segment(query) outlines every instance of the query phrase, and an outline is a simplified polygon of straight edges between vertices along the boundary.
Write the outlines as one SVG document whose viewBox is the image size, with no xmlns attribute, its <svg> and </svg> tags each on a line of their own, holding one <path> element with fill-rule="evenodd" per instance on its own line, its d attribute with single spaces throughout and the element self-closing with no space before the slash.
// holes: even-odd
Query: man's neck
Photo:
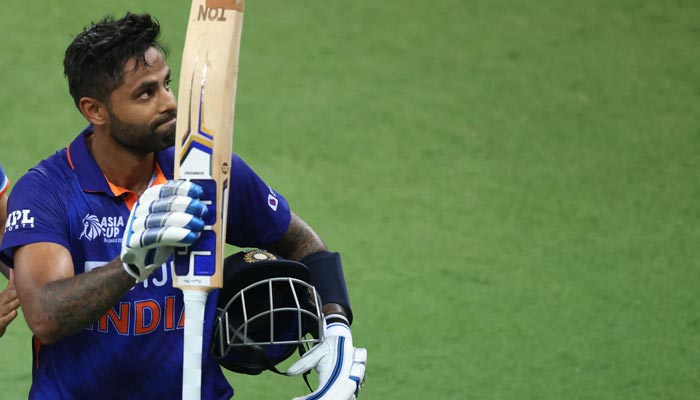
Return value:
<svg viewBox="0 0 700 400">
<path fill-rule="evenodd" d="M 86 137 L 87 146 L 89 150 L 103 174 L 112 184 L 131 191 L 140 195 L 146 190 L 152 180 L 155 169 L 155 153 L 138 154 L 125 148 L 112 140 L 108 134 L 101 132 L 96 132 L 87 138 Z"/>
</svg>

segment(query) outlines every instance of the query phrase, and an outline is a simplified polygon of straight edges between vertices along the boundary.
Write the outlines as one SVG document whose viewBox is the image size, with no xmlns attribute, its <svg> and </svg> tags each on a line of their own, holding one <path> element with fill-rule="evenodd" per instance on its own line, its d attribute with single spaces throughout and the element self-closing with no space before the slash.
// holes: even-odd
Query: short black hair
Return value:
<svg viewBox="0 0 700 400">
<path fill-rule="evenodd" d="M 123 83 L 124 75 L 124 66 L 133 57 L 136 61 L 136 68 L 148 65 L 144 55 L 149 48 L 153 47 L 159 50 L 163 55 L 167 55 L 168 51 L 167 46 L 157 40 L 160 34 L 160 25 L 158 21 L 148 14 L 134 14 L 129 12 L 121 19 L 115 19 L 110 16 L 105 17 L 97 23 L 93 23 L 76 36 L 66 50 L 64 58 L 64 73 L 68 81 L 69 90 L 77 107 L 81 97 L 90 97 L 106 102 L 113 91 Z"/>
</svg>

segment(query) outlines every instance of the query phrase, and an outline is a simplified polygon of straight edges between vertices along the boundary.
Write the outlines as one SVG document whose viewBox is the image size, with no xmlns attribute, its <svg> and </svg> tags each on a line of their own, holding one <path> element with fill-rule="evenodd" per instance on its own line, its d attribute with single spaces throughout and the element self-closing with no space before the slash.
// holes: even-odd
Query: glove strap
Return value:
<svg viewBox="0 0 700 400">
<path fill-rule="evenodd" d="M 330 314 L 324 317 L 324 319 L 326 324 L 325 329 L 325 336 L 342 336 L 347 338 L 351 340 L 351 333 L 348 321 L 349 320 L 342 315 L 338 314 Z"/>
<path fill-rule="evenodd" d="M 348 319 L 344 316 L 340 314 L 330 314 L 326 316 L 324 316 L 324 320 L 325 320 L 327 326 L 336 323 L 340 323 L 349 326 L 350 324 Z"/>
</svg>

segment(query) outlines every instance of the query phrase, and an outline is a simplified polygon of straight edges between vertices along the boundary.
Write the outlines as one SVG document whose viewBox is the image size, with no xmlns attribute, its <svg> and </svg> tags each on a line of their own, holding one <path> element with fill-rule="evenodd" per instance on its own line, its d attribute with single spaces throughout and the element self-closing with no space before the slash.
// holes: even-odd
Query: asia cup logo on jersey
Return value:
<svg viewBox="0 0 700 400">
<path fill-rule="evenodd" d="M 84 237 L 91 241 L 101 234 L 101 228 L 99 223 L 99 219 L 96 216 L 88 214 L 83 218 L 82 223 L 84 228 L 79 238 L 80 240 Z"/>
<path fill-rule="evenodd" d="M 98 218 L 96 215 L 88 214 L 82 219 L 83 230 L 79 238 L 80 239 L 86 238 L 87 240 L 91 241 L 99 237 L 103 237 L 105 242 L 115 242 L 121 240 L 121 235 L 124 224 L 123 217 L 119 216 L 115 217 L 114 216 Z"/>
</svg>

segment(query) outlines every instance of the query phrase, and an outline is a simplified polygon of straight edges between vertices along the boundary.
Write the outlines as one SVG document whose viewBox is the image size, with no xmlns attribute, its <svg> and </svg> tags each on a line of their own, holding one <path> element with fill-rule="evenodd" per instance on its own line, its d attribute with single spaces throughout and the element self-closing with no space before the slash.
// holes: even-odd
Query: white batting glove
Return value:
<svg viewBox="0 0 700 400">
<path fill-rule="evenodd" d="M 142 282 L 156 269 L 166 262 L 172 253 L 174 247 L 182 247 L 190 245 L 196 241 L 204 227 L 203 217 L 207 214 L 207 207 L 198 200 L 203 192 L 201 187 L 197 184 L 182 180 L 176 180 L 148 188 L 141 196 L 131 212 L 122 241 L 121 259 L 126 271 L 136 279 L 136 283 Z"/>
<path fill-rule="evenodd" d="M 313 368 L 319 375 L 319 386 L 315 391 L 305 397 L 296 397 L 292 400 L 354 400 L 358 395 L 365 378 L 367 356 L 367 350 L 363 348 L 353 348 L 352 337 L 348 324 L 334 322 L 327 326 L 324 341 L 315 346 L 288 369 L 287 375 L 298 375 L 306 372 Z"/>
</svg>

